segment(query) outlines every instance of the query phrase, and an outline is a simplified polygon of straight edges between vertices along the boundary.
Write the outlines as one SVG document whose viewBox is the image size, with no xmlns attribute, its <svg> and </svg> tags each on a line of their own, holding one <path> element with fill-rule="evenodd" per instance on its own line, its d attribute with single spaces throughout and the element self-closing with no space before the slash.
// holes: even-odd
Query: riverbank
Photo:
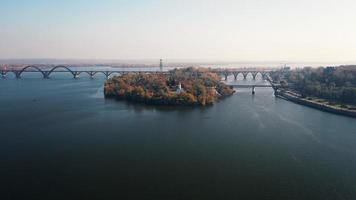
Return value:
<svg viewBox="0 0 356 200">
<path fill-rule="evenodd" d="M 354 108 L 351 109 L 346 106 L 342 105 L 334 104 L 326 100 L 322 99 L 314 99 L 311 97 L 303 98 L 298 94 L 294 92 L 286 90 L 280 90 L 275 92 L 275 96 L 281 98 L 297 103 L 303 105 L 317 109 L 327 112 L 356 118 L 356 108 L 354 111 Z"/>
</svg>

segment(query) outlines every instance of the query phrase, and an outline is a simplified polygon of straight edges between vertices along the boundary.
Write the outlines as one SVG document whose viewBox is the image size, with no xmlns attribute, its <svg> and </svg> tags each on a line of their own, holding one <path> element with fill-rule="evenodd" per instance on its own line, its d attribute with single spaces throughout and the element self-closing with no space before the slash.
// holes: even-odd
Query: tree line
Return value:
<svg viewBox="0 0 356 200">
<path fill-rule="evenodd" d="M 313 96 L 333 101 L 345 103 L 350 104 L 356 104 L 356 66 L 341 66 L 337 67 L 322 67 L 316 68 L 306 67 L 302 69 L 299 69 L 287 71 L 280 71 L 272 73 L 272 77 L 274 80 L 283 79 L 287 81 L 288 87 L 297 91 L 302 94 L 303 97 L 309 96 Z"/>
</svg>

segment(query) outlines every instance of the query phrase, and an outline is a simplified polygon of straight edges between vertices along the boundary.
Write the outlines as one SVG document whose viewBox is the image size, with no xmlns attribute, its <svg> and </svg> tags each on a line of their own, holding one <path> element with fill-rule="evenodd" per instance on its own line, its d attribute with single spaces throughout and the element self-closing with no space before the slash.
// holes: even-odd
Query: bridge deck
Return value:
<svg viewBox="0 0 356 200">
<path fill-rule="evenodd" d="M 249 84 L 251 85 L 239 84 L 231 84 L 227 83 L 228 86 L 231 86 L 241 88 L 246 88 L 259 87 L 263 88 L 272 87 L 272 85 L 259 85 L 255 84 L 257 85 Z"/>
</svg>

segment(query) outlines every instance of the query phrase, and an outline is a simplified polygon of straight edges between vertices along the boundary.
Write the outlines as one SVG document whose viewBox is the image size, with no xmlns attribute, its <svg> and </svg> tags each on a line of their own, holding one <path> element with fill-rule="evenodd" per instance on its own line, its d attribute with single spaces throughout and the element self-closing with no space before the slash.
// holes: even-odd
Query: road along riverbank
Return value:
<svg viewBox="0 0 356 200">
<path fill-rule="evenodd" d="M 319 102 L 310 98 L 304 98 L 300 95 L 294 92 L 287 90 L 278 90 L 275 92 L 275 96 L 281 98 L 297 103 L 303 105 L 321 110 L 323 111 L 341 115 L 343 115 L 356 118 L 356 110 L 352 110 L 347 108 L 338 107 L 333 105 L 330 105 L 326 100 L 322 102 Z"/>
</svg>

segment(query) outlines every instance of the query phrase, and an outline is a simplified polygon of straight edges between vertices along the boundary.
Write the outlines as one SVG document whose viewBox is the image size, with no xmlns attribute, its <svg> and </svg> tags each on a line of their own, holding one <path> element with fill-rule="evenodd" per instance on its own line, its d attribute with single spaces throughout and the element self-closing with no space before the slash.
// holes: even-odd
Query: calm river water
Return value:
<svg viewBox="0 0 356 200">
<path fill-rule="evenodd" d="M 21 81 L 10 77 L 6 80 L 0 78 L 0 199 L 172 199 L 269 199 L 273 200 L 306 199 L 356 199 L 356 119 L 330 114 L 282 100 L 274 97 L 272 89 L 266 88 L 258 88 L 254 97 L 249 89 L 241 89 L 234 95 L 208 108 L 182 108 L 152 107 L 103 99 L 103 76 L 91 80 L 86 76 L 74 81 L 70 76 L 54 75 L 50 80 L 42 80 L 39 75 L 26 75 Z"/>
</svg>

